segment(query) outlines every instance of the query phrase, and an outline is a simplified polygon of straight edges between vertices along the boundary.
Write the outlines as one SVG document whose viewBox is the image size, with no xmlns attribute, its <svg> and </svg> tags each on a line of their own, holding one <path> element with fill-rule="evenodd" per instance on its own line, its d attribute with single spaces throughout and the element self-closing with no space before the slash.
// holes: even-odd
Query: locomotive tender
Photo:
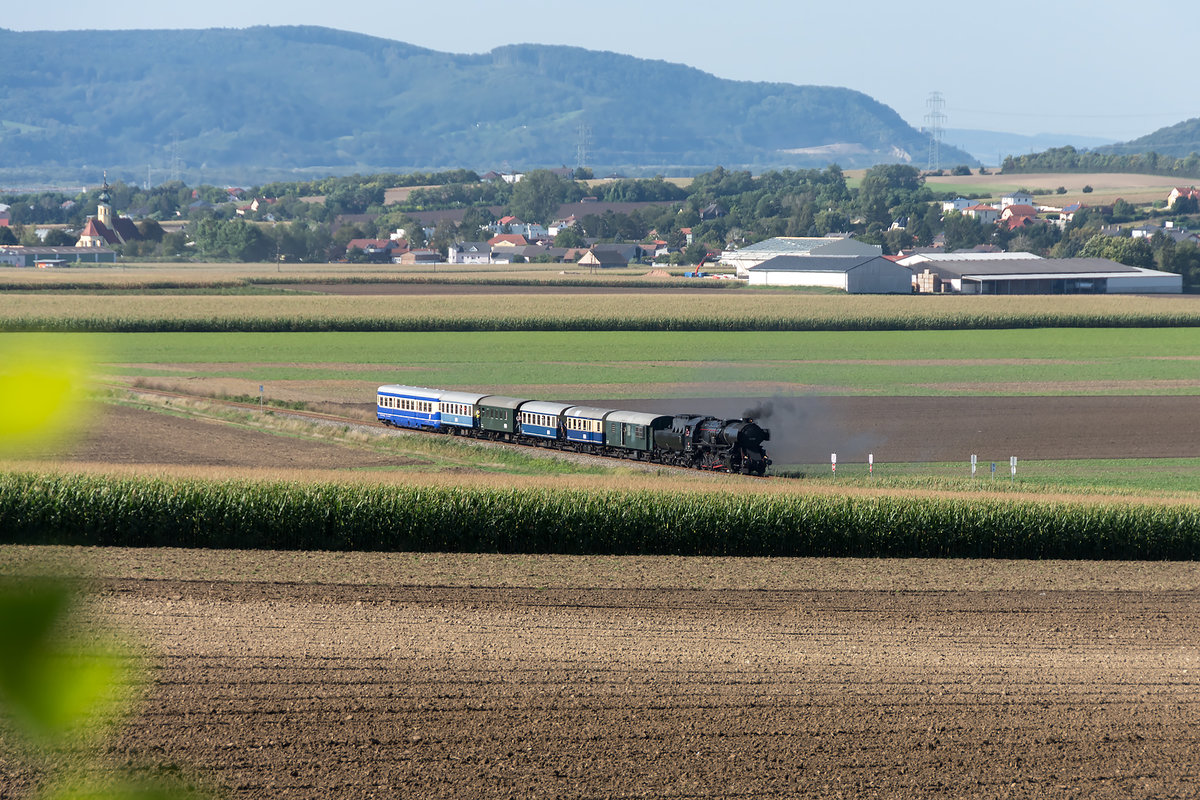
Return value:
<svg viewBox="0 0 1200 800">
<path fill-rule="evenodd" d="M 762 445 L 771 435 L 750 418 L 722 420 L 713 417 L 684 413 L 667 415 L 573 405 L 564 403 L 400 385 L 383 385 L 377 391 L 377 418 L 385 425 L 654 462 L 692 468 L 764 476 L 771 462 Z"/>
</svg>

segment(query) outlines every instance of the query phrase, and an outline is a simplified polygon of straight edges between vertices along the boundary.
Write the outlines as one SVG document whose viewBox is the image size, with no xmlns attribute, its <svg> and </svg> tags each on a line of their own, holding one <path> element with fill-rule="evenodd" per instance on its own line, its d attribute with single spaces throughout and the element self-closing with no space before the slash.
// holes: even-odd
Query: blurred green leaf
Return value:
<svg viewBox="0 0 1200 800">
<path fill-rule="evenodd" d="M 23 579 L 0 582 L 0 699 L 28 737 L 39 739 L 53 739 L 100 719 L 114 701 L 113 688 L 123 681 L 125 664 L 116 654 L 95 648 L 70 650 L 63 645 L 71 606 L 71 595 L 65 584 L 49 579 Z"/>
</svg>

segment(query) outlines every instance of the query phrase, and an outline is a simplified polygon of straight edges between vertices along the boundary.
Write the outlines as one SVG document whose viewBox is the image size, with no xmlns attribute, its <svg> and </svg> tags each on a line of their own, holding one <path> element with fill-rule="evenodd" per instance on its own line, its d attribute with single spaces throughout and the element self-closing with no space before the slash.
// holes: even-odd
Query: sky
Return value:
<svg viewBox="0 0 1200 800">
<path fill-rule="evenodd" d="M 924 127 L 932 92 L 941 93 L 945 128 L 990 130 L 1029 135 L 1051 133 L 1127 140 L 1200 115 L 1200 101 L 1191 90 L 1196 29 L 1200 28 L 1200 4 L 1188 0 L 1127 2 L 1067 0 L 1013 5 L 940 1 L 912 4 L 873 0 L 786 4 L 764 0 L 664 2 L 609 0 L 602 4 L 515 0 L 502 4 L 472 0 L 412 3 L 354 0 L 306 6 L 291 0 L 209 0 L 202 4 L 177 4 L 132 0 L 96 5 L 93 0 L 58 0 L 51 15 L 38 3 L 8 4 L 0 25 L 11 30 L 242 28 L 257 25 L 318 25 L 379 36 L 445 52 L 480 54 L 500 45 L 526 43 L 569 45 L 685 64 L 729 79 L 838 86 L 860 91 L 893 108 L 914 127 Z"/>
</svg>

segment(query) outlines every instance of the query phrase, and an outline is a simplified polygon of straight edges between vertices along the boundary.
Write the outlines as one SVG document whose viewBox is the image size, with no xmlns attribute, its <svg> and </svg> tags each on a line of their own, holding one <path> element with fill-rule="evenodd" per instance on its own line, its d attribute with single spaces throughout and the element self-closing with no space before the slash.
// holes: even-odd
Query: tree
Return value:
<svg viewBox="0 0 1200 800">
<path fill-rule="evenodd" d="M 62 229 L 51 229 L 47 233 L 42 243 L 46 247 L 69 247 L 76 245 L 77 237 L 72 236 Z"/>
<path fill-rule="evenodd" d="M 513 188 L 512 196 L 509 203 L 509 212 L 525 221 L 546 224 L 550 222 L 558 208 L 566 199 L 568 191 L 568 183 L 549 170 L 531 170 Z"/>
<path fill-rule="evenodd" d="M 0 245 L 16 245 L 19 243 L 19 239 L 10 226 L 0 226 Z"/>
<path fill-rule="evenodd" d="M 946 212 L 944 219 L 946 246 L 947 251 L 970 248 L 986 242 L 989 237 L 989 232 L 985 227 L 981 220 L 954 212 Z"/>
<path fill-rule="evenodd" d="M 1094 257 L 1110 259 L 1126 265 L 1153 269 L 1155 265 L 1154 255 L 1150 242 L 1144 238 L 1135 239 L 1128 237 L 1110 237 L 1099 233 L 1090 238 L 1079 253 L 1080 257 Z"/>
<path fill-rule="evenodd" d="M 164 235 L 164 230 L 158 222 L 150 219 L 145 219 L 138 223 L 137 228 L 142 239 L 155 242 L 160 242 Z"/>
<path fill-rule="evenodd" d="M 577 248 L 585 246 L 585 242 L 582 230 L 577 223 L 569 227 L 560 228 L 554 239 L 554 244 L 556 247 Z"/>
</svg>

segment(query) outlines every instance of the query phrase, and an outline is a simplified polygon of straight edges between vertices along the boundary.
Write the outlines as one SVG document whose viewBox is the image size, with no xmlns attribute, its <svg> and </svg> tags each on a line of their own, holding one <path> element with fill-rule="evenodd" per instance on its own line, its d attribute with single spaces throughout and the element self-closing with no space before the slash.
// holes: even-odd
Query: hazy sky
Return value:
<svg viewBox="0 0 1200 800">
<path fill-rule="evenodd" d="M 956 2 L 901 3 L 872 0 L 788 4 L 761 0 L 666 2 L 611 0 L 599 4 L 515 0 L 507 3 L 459 0 L 412 3 L 356 0 L 310 6 L 289 0 L 213 0 L 200 4 L 58 0 L 52 8 L 33 3 L 9 3 L 0 24 L 12 30 L 247 27 L 254 25 L 314 24 L 370 34 L 448 52 L 477 54 L 505 44 L 532 42 L 570 45 L 686 64 L 728 79 L 842 86 L 859 90 L 888 105 L 915 127 L 923 126 L 930 92 L 940 91 L 945 100 L 946 127 L 983 129 L 1027 134 L 1060 133 L 1127 139 L 1200 115 L 1193 78 L 1200 5 L 1188 0 L 1146 0 L 1136 3 L 1101 0 L 1019 4 Z"/>
</svg>

